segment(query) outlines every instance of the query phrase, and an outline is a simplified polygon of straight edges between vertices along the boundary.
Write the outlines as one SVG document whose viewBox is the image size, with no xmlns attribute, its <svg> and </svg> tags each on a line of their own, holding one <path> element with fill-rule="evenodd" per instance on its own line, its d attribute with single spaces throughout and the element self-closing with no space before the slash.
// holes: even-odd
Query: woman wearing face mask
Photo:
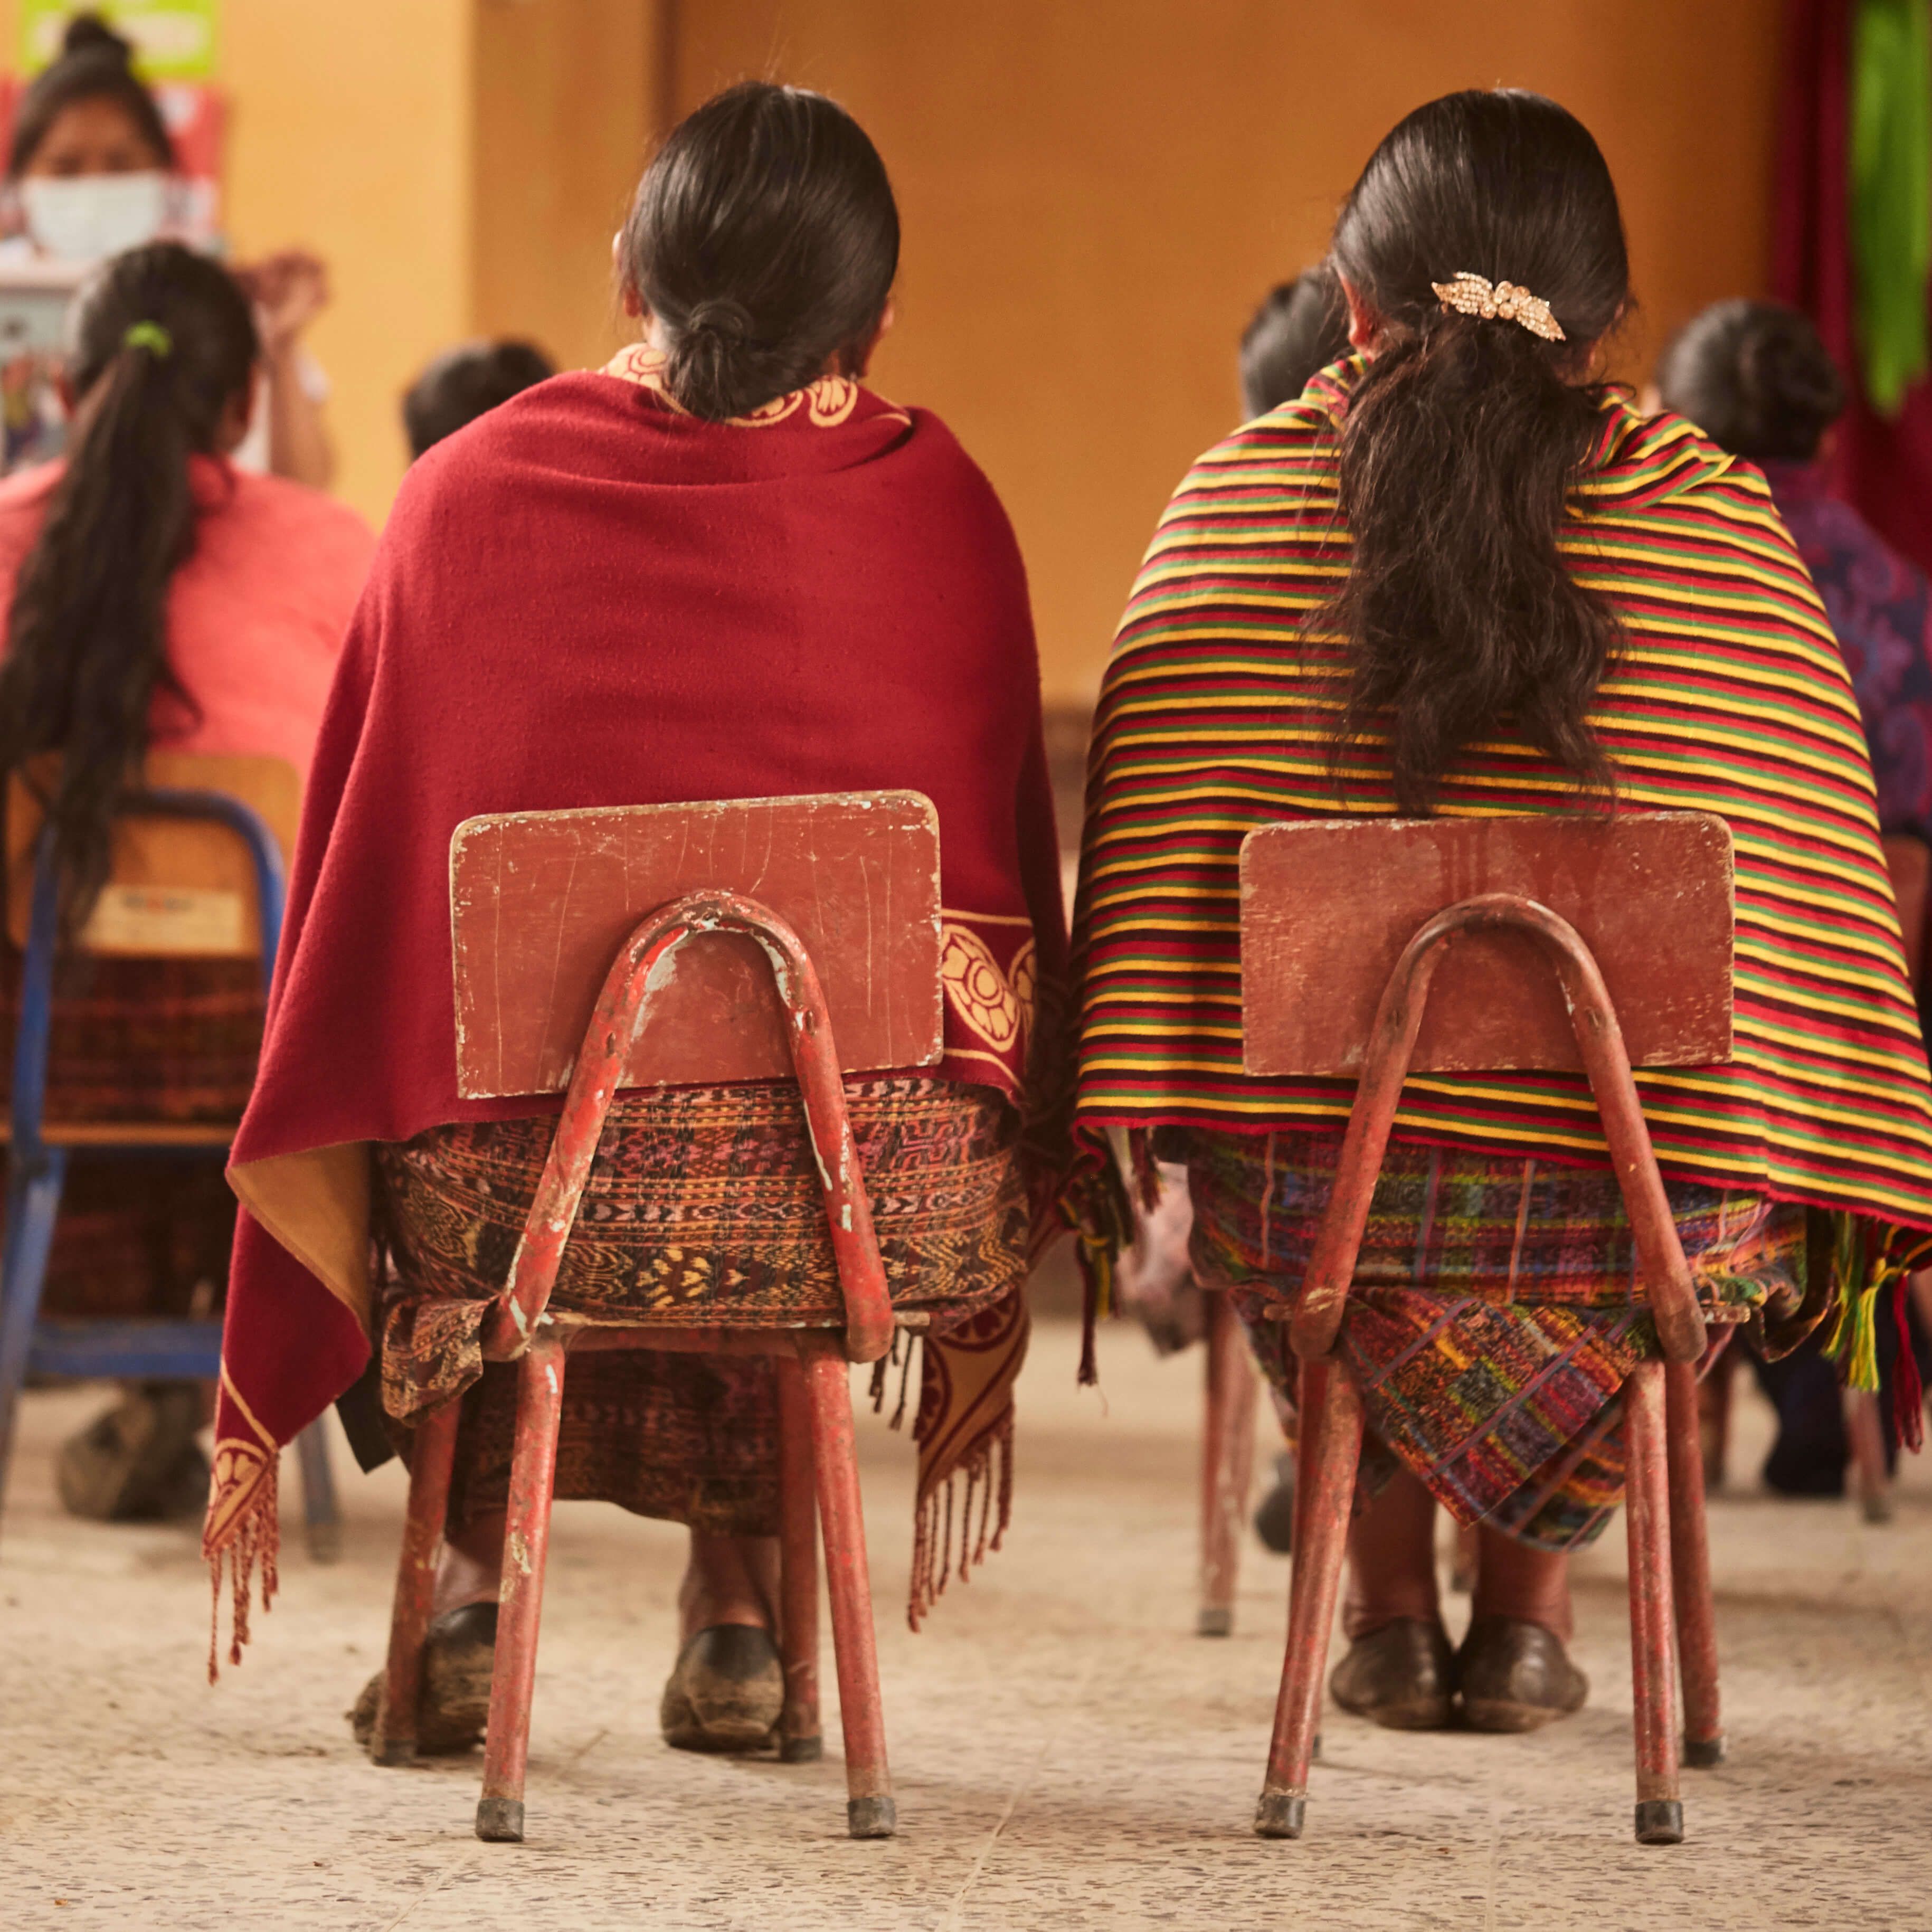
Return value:
<svg viewBox="0 0 1932 1932">
<path fill-rule="evenodd" d="M 1078 1208 L 1092 1250 L 1118 1244 L 1124 1208 L 1104 1167 L 1109 1128 L 1189 1167 L 1196 1272 L 1232 1293 L 1272 1378 L 1292 1394 L 1285 1330 L 1334 1183 L 1352 1082 L 1247 1077 L 1242 1061 L 1238 854 L 1250 828 L 1282 820 L 1672 809 L 1716 813 L 1735 835 L 1736 954 L 1732 1060 L 1636 1077 L 1698 1296 L 1788 1348 L 1843 1304 L 1845 1340 L 1870 1334 L 1883 1256 L 1900 1258 L 1932 1225 L 1932 1096 L 1873 814 L 1873 782 L 1851 690 L 1819 600 L 1762 478 L 1677 417 L 1648 418 L 1598 378 L 1598 348 L 1630 300 L 1624 234 L 1612 177 L 1588 130 L 1552 100 L 1502 90 L 1453 94 L 1417 110 L 1376 151 L 1339 216 L 1331 253 L 1359 352 L 1205 455 L 1175 494 L 1121 626 L 1096 714 L 1075 938 L 1082 1012 Z M 1352 1646 L 1330 1681 L 1337 1703 L 1386 1727 L 1411 1727 L 1526 1730 L 1580 1708 L 1587 1684 L 1571 1659 L 1567 1554 L 1602 1533 L 1624 1486 L 1621 1388 L 1658 1340 L 1634 1294 L 1630 1223 L 1583 1078 L 1517 1070 L 1410 1080 L 1376 1192 L 1338 1343 L 1370 1420 L 1344 1621 Z M 1437 1503 L 1480 1528 L 1472 1624 L 1452 1648 L 1438 1598 L 1432 1535 Z"/>
<path fill-rule="evenodd" d="M 158 104 L 132 70 L 130 44 L 95 15 L 80 14 L 68 25 L 60 56 L 36 76 L 22 99 L 13 130 L 6 173 L 26 232 L 10 247 L 32 258 L 88 265 L 169 234 L 181 225 L 174 148 Z M 328 300 L 326 269 L 313 255 L 286 250 L 238 274 L 255 304 L 261 344 L 260 388 L 250 438 L 236 453 L 240 464 L 326 489 L 333 475 L 333 455 L 320 413 L 327 382 L 302 346 L 302 335 Z M 8 396 L 9 467 L 52 453 L 34 426 L 27 396 Z"/>
<path fill-rule="evenodd" d="M 285 480 L 237 472 L 230 459 L 248 426 L 259 345 L 248 296 L 219 264 L 176 243 L 161 242 L 121 253 L 94 274 L 76 296 L 65 380 L 74 410 L 68 455 L 0 482 L 0 607 L 8 613 L 0 678 L 0 788 L 32 760 L 58 753 L 62 773 L 50 805 L 70 928 L 85 920 L 108 862 L 110 822 L 122 784 L 147 749 L 281 758 L 305 778 L 344 634 L 374 553 L 371 533 L 348 508 Z M 262 1024 L 259 969 L 254 961 L 76 957 L 58 980 L 47 1102 L 50 1118 L 232 1119 L 248 1094 Z M 64 1199 L 46 1300 L 55 1314 L 183 1316 L 224 1278 L 235 1208 L 218 1170 L 104 1160 L 78 1162 Z M 192 1441 L 202 1407 L 195 1385 L 167 1382 L 135 1390 L 64 1447 L 58 1466 L 62 1498 L 76 1514 L 112 1519 L 165 1513 L 206 1490 L 206 1469 Z M 0 987 L 17 982 L 19 956 L 0 948 Z"/>
</svg>

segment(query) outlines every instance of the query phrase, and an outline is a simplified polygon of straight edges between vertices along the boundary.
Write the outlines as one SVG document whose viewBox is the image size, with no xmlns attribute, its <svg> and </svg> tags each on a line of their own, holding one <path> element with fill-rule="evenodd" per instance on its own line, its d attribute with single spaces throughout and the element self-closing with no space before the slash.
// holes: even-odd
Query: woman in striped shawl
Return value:
<svg viewBox="0 0 1932 1932">
<path fill-rule="evenodd" d="M 1076 1214 L 1102 1289 L 1125 1210 L 1106 1166 L 1107 1130 L 1125 1130 L 1145 1172 L 1155 1154 L 1188 1162 L 1201 1276 L 1232 1292 L 1276 1385 L 1288 1384 L 1282 1333 L 1330 1187 L 1353 1086 L 1332 1078 L 1247 1078 L 1242 1072 L 1236 860 L 1245 832 L 1272 820 L 1369 814 L 1690 808 L 1721 814 L 1736 838 L 1736 1055 L 1730 1064 L 1638 1076 L 1675 1215 L 1702 1297 L 1745 1309 L 1784 1347 L 1826 1318 L 1856 1371 L 1867 1368 L 1876 1296 L 1932 1222 L 1932 1096 L 1874 820 L 1871 778 L 1855 703 L 1819 602 L 1759 473 L 1672 416 L 1648 418 L 1595 376 L 1598 348 L 1630 302 L 1622 225 L 1611 177 L 1588 132 L 1550 100 L 1499 91 L 1448 96 L 1412 113 L 1378 147 L 1340 214 L 1332 244 L 1357 352 L 1203 457 L 1160 523 L 1118 637 L 1096 719 L 1076 930 L 1083 1012 Z M 1399 1728 L 1448 1723 L 1524 1730 L 1581 1707 L 1587 1686 L 1570 1659 L 1567 1553 L 1602 1532 L 1624 1483 L 1618 1390 L 1657 1339 L 1634 1295 L 1631 1234 L 1582 1076 L 1523 1072 L 1410 1082 L 1376 1195 L 1340 1344 L 1364 1391 L 1371 1436 L 1350 1544 L 1347 1654 L 1331 1686 L 1342 1706 Z M 1481 1526 L 1480 1574 L 1469 1636 L 1452 1654 L 1436 1598 L 1431 1536 L 1436 1503 Z"/>
</svg>

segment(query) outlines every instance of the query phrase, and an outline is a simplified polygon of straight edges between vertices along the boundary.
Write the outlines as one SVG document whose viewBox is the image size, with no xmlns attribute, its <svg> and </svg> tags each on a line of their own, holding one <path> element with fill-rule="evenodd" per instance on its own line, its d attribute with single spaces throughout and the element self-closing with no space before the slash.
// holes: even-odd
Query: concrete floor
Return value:
<svg viewBox="0 0 1932 1932">
<path fill-rule="evenodd" d="M 1580 1655 L 1596 1687 L 1584 1714 L 1529 1738 L 1384 1733 L 1330 1710 L 1306 1840 L 1265 1844 L 1250 1835 L 1280 1658 L 1286 1566 L 1250 1544 L 1235 1636 L 1202 1641 L 1191 1632 L 1198 1360 L 1156 1364 L 1134 1330 L 1102 1337 L 1102 1392 L 1076 1390 L 1071 1326 L 1044 1325 L 1022 1388 L 1019 1499 L 1010 1546 L 913 1638 L 901 1614 L 909 1551 L 910 1449 L 870 1420 L 862 1433 L 886 1706 L 902 1828 L 893 1841 L 854 1844 L 844 1836 L 841 1768 L 673 1755 L 657 1738 L 656 1696 L 670 1661 L 680 1533 L 588 1504 L 559 1508 L 538 1680 L 524 1846 L 482 1846 L 470 1834 L 478 1761 L 383 1772 L 354 1750 L 341 1714 L 380 1655 L 403 1490 L 397 1470 L 344 1478 L 347 1539 L 339 1565 L 313 1565 L 292 1521 L 281 1598 L 240 1670 L 204 1684 L 208 1588 L 188 1527 L 110 1528 L 67 1520 L 53 1506 L 51 1448 L 98 1400 L 88 1390 L 31 1398 L 0 1550 L 0 1924 L 8 1928 L 1249 1928 L 1300 1922 L 1346 1928 L 1932 1928 L 1932 1465 L 1906 1466 L 1894 1524 L 1868 1528 L 1850 1506 L 1726 1496 L 1712 1510 L 1732 1763 L 1686 1778 L 1689 1842 L 1650 1850 L 1630 1843 L 1629 1680 L 1618 1530 L 1579 1565 Z M 1742 1416 L 1735 1466 L 1756 1468 L 1766 1427 L 1754 1406 Z"/>
</svg>

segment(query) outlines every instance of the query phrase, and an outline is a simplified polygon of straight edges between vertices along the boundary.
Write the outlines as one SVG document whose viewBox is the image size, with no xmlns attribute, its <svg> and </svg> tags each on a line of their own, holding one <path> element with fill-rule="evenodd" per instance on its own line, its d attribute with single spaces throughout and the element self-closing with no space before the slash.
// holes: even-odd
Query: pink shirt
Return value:
<svg viewBox="0 0 1932 1932">
<path fill-rule="evenodd" d="M 195 458 L 190 470 L 200 512 L 194 551 L 172 578 L 168 604 L 168 652 L 175 674 L 200 707 L 200 719 L 184 718 L 178 703 L 158 698 L 152 724 L 156 746 L 184 752 L 278 756 L 292 764 L 306 784 L 322 712 L 347 626 L 374 556 L 375 538 L 358 514 L 321 494 L 281 478 L 248 473 L 214 458 Z M 10 608 L 17 575 L 38 536 L 62 464 L 53 462 L 0 481 L 0 610 Z"/>
</svg>

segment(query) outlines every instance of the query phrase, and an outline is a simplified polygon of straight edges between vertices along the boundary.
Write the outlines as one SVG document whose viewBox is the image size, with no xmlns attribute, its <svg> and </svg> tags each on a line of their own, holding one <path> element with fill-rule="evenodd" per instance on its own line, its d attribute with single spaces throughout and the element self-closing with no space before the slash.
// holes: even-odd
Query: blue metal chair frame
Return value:
<svg viewBox="0 0 1932 1932">
<path fill-rule="evenodd" d="M 34 884 L 13 1069 L 3 1252 L 0 1252 L 0 1496 L 4 1494 L 20 1394 L 30 1372 L 80 1378 L 213 1378 L 219 1375 L 222 1328 L 220 1322 L 151 1321 L 41 1322 L 39 1310 L 71 1148 L 48 1142 L 44 1133 L 58 923 L 58 881 L 50 826 L 43 828 L 35 848 Z M 273 833 L 260 815 L 238 800 L 215 792 L 156 788 L 130 795 L 119 808 L 128 814 L 218 821 L 239 836 L 250 856 L 257 891 L 265 990 L 272 980 L 286 898 L 283 859 Z M 325 1436 L 319 1420 L 298 1438 L 310 1551 L 322 1561 L 335 1556 L 340 1533 Z M 88 1142 L 87 1152 L 117 1156 L 203 1159 L 226 1153 L 220 1145 L 182 1147 L 140 1140 L 139 1124 L 130 1124 L 130 1139 L 108 1144 Z"/>
</svg>

